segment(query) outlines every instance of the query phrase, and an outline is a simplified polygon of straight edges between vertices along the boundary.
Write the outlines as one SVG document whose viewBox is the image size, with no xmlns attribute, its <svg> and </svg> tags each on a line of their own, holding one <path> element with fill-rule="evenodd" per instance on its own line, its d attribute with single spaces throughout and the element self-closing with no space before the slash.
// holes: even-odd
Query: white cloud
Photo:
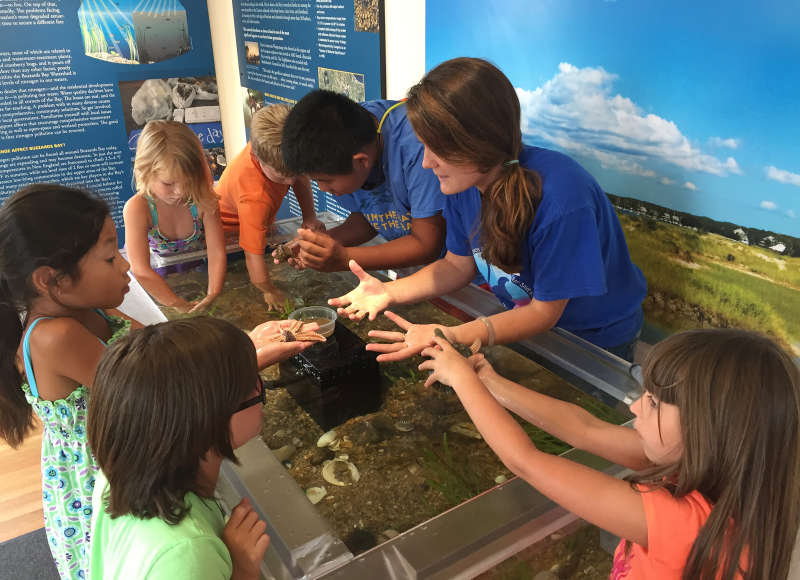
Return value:
<svg viewBox="0 0 800 580">
<path fill-rule="evenodd" d="M 741 143 L 740 139 L 733 138 L 729 138 L 711 137 L 709 140 L 709 145 L 713 147 L 721 147 L 732 149 L 737 149 Z"/>
<path fill-rule="evenodd" d="M 683 187 L 690 190 L 695 191 L 697 190 L 697 186 L 693 183 L 689 181 L 688 181 L 683 184 Z"/>
<path fill-rule="evenodd" d="M 779 169 L 774 166 L 765 167 L 765 173 L 767 178 L 782 183 L 794 185 L 800 187 L 800 174 L 793 173 L 785 170 Z"/>
<path fill-rule="evenodd" d="M 792 218 L 790 219 L 795 219 L 797 216 L 796 212 L 792 209 L 788 210 L 786 212 L 787 217 Z"/>
<path fill-rule="evenodd" d="M 651 161 L 665 162 L 689 171 L 697 171 L 723 176 L 742 173 L 737 161 L 730 156 L 724 161 L 697 148 L 683 135 L 674 122 L 644 112 L 631 100 L 618 94 L 612 94 L 612 86 L 617 77 L 601 68 L 578 68 L 568 63 L 561 63 L 557 74 L 535 90 L 516 88 L 522 108 L 522 133 L 544 139 L 562 149 L 596 158 L 602 165 L 622 172 L 656 178 L 655 172 L 646 166 Z"/>
<path fill-rule="evenodd" d="M 665 185 L 671 185 L 675 183 L 674 180 L 671 179 L 667 177 L 662 177 L 660 180 L 661 183 Z"/>
<path fill-rule="evenodd" d="M 763 200 L 760 204 L 760 208 L 768 210 L 773 211 L 777 209 L 777 205 L 775 202 L 767 200 Z"/>
</svg>

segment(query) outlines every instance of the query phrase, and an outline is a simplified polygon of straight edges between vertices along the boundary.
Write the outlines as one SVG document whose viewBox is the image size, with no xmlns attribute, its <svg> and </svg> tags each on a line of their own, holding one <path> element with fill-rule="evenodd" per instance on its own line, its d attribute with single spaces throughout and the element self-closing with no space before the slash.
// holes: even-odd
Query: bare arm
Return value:
<svg viewBox="0 0 800 580">
<path fill-rule="evenodd" d="M 499 313 L 488 317 L 495 333 L 495 344 L 505 344 L 517 341 L 546 331 L 554 327 L 560 318 L 569 300 L 540 301 L 533 299 L 528 305 Z M 489 338 L 488 327 L 479 319 L 450 328 L 451 338 L 463 344 L 471 344 L 477 337 L 486 345 Z"/>
<path fill-rule="evenodd" d="M 435 338 L 437 348 L 426 348 L 422 354 L 432 358 L 420 364 L 420 369 L 433 371 L 426 384 L 438 380 L 453 387 L 471 418 L 487 442 L 506 466 L 548 497 L 568 510 L 596 525 L 646 548 L 648 539 L 646 521 L 641 495 L 626 482 L 563 458 L 546 454 L 538 450 L 521 427 L 495 399 L 473 371 L 469 362 L 458 354 L 445 340 Z"/>
<path fill-rule="evenodd" d="M 486 360 L 479 358 L 476 367 L 479 378 L 501 405 L 532 424 L 566 442 L 573 447 L 581 449 L 633 470 L 641 470 L 652 466 L 643 451 L 640 438 L 633 429 L 612 424 L 597 418 L 581 407 L 542 394 L 504 378 L 494 371 Z"/>
<path fill-rule="evenodd" d="M 308 178 L 302 176 L 295 179 L 291 186 L 301 210 L 303 227 L 307 227 L 311 229 L 324 229 L 324 224 L 317 219 L 314 205 L 313 192 Z"/>
<path fill-rule="evenodd" d="M 298 257 L 305 266 L 322 271 L 337 271 L 346 270 L 350 260 L 354 260 L 366 269 L 396 268 L 422 264 L 436 259 L 440 253 L 444 237 L 444 222 L 440 215 L 427 218 L 412 219 L 411 230 L 409 234 L 379 245 L 359 246 L 377 234 L 361 213 L 353 212 L 344 223 L 327 233 L 316 233 L 308 231 L 299 231 L 297 241 L 299 248 Z"/>
<path fill-rule="evenodd" d="M 216 298 L 222 291 L 225 279 L 227 264 L 227 258 L 225 250 L 225 242 L 222 224 L 218 210 L 211 212 L 204 212 L 202 216 L 206 240 L 208 264 L 208 288 L 207 292 L 208 296 Z"/>
<path fill-rule="evenodd" d="M 246 266 L 251 283 L 259 289 L 263 294 L 264 299 L 269 311 L 274 309 L 278 310 L 282 307 L 287 297 L 282 291 L 272 284 L 268 271 L 266 263 L 263 255 L 244 251 Z"/>
<path fill-rule="evenodd" d="M 149 212 L 145 198 L 137 194 L 128 200 L 124 206 L 123 213 L 125 228 L 127 257 L 130 263 L 132 272 L 142 286 L 156 301 L 166 306 L 189 309 L 188 302 L 176 295 L 161 277 L 152 268 L 150 264 L 150 256 L 147 238 L 147 232 L 150 226 L 149 221 Z"/>
</svg>

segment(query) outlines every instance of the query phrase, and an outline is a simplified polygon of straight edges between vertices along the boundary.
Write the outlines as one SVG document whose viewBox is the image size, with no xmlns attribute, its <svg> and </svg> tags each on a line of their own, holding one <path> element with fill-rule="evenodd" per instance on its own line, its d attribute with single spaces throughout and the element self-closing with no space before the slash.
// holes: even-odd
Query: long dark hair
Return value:
<svg viewBox="0 0 800 580">
<path fill-rule="evenodd" d="M 221 319 L 197 317 L 157 324 L 132 332 L 106 349 L 98 365 L 89 409 L 87 436 L 98 465 L 109 480 L 106 511 L 114 517 L 130 514 L 142 518 L 157 517 L 171 524 L 179 523 L 188 511 L 185 494 L 196 489 L 200 461 L 210 449 L 236 463 L 230 437 L 230 419 L 242 401 L 255 387 L 258 373 L 255 348 L 245 333 Z"/>
<path fill-rule="evenodd" d="M 24 326 L 24 316 L 34 298 L 38 295 L 31 282 L 31 274 L 40 266 L 49 266 L 59 273 L 78 280 L 79 274 L 78 262 L 96 243 L 109 212 L 108 206 L 99 198 L 85 191 L 56 184 L 34 184 L 20 190 L 5 202 L 0 210 L 0 435 L 13 447 L 18 446 L 32 426 L 32 412 L 20 387 L 23 379 L 16 365 L 16 356 Z"/>
<path fill-rule="evenodd" d="M 452 163 L 470 163 L 476 165 L 479 171 L 486 172 L 499 165 L 503 167 L 501 176 L 484 191 L 481 198 L 480 242 L 484 259 L 508 271 L 516 271 L 522 263 L 522 248 L 526 233 L 533 221 L 542 191 L 540 176 L 536 172 L 523 168 L 519 163 L 503 164 L 518 158 L 522 151 L 522 140 L 520 124 L 520 104 L 514 88 L 508 79 L 497 67 L 482 59 L 464 57 L 445 61 L 427 73 L 420 82 L 408 90 L 407 117 L 419 139 L 438 156 Z"/>
<path fill-rule="evenodd" d="M 685 580 L 733 579 L 743 560 L 745 578 L 771 579 L 786 578 L 800 519 L 800 370 L 790 356 L 771 340 L 759 334 L 736 329 L 702 329 L 673 335 L 655 346 L 649 354 L 643 369 L 644 388 L 662 402 L 675 405 L 679 408 L 683 445 L 682 457 L 674 464 L 658 467 L 630 478 L 633 482 L 652 487 L 665 487 L 677 498 L 697 490 L 714 506 L 694 543 L 683 573 Z"/>
</svg>

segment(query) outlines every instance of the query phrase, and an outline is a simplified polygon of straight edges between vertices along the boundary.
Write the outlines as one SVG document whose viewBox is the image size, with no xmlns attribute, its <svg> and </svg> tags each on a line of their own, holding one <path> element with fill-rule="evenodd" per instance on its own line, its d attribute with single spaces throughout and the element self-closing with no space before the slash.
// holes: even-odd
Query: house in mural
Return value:
<svg viewBox="0 0 800 580">
<path fill-rule="evenodd" d="M 777 253 L 781 254 L 785 252 L 786 248 L 785 244 L 781 243 L 778 243 L 774 245 L 769 247 L 769 249 Z"/>
<path fill-rule="evenodd" d="M 733 234 L 738 238 L 738 241 L 746 245 L 749 245 L 748 237 L 745 231 L 741 228 L 737 228 L 733 230 Z"/>
</svg>

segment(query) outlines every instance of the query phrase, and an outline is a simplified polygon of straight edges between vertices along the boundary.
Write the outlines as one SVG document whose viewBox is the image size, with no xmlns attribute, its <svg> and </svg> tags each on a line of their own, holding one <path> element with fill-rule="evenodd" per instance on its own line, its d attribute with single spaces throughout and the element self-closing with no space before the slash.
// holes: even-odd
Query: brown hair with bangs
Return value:
<svg viewBox="0 0 800 580">
<path fill-rule="evenodd" d="M 237 463 L 230 440 L 230 418 L 255 386 L 258 372 L 254 345 L 245 333 L 221 319 L 197 317 L 156 324 L 136 331 L 116 342 L 105 351 L 98 366 L 88 413 L 88 440 L 99 466 L 109 481 L 106 510 L 114 517 L 130 514 L 142 518 L 157 517 L 171 524 L 179 523 L 189 510 L 183 498 L 188 491 L 196 491 L 199 462 L 209 450 Z"/>
<path fill-rule="evenodd" d="M 502 165 L 502 175 L 481 194 L 480 240 L 484 259 L 506 271 L 516 271 L 521 267 L 523 243 L 528 229 L 532 224 L 542 191 L 540 176 L 534 171 L 523 168 L 519 163 L 502 164 L 518 158 L 522 150 L 520 122 L 520 105 L 516 92 L 507 77 L 496 67 L 485 60 L 465 57 L 445 61 L 426 74 L 420 82 L 408 91 L 407 116 L 418 138 L 438 156 L 454 164 L 473 164 L 482 172 L 487 172 L 498 165 Z"/>
<path fill-rule="evenodd" d="M 202 210 L 212 212 L 217 211 L 218 201 L 213 189 L 213 179 L 200 141 L 195 133 L 186 125 L 177 121 L 155 120 L 147 123 L 138 138 L 134 165 L 134 175 L 137 192 L 150 198 L 149 187 L 151 181 L 161 175 L 169 175 L 180 182 L 184 189 L 187 204 L 194 203 Z"/>
<path fill-rule="evenodd" d="M 644 388 L 662 402 L 675 405 L 679 408 L 683 446 L 682 456 L 676 464 L 663 466 L 636 475 L 629 480 L 650 488 L 667 487 L 675 497 L 682 497 L 695 490 L 699 491 L 714 507 L 694 544 L 684 569 L 683 578 L 687 580 L 733 579 L 737 573 L 746 578 L 786 578 L 800 519 L 800 371 L 791 357 L 769 338 L 749 331 L 730 329 L 701 329 L 676 334 L 657 344 L 648 355 L 643 370 Z M 738 570 L 740 562 L 746 567 L 744 571 Z"/>
</svg>

